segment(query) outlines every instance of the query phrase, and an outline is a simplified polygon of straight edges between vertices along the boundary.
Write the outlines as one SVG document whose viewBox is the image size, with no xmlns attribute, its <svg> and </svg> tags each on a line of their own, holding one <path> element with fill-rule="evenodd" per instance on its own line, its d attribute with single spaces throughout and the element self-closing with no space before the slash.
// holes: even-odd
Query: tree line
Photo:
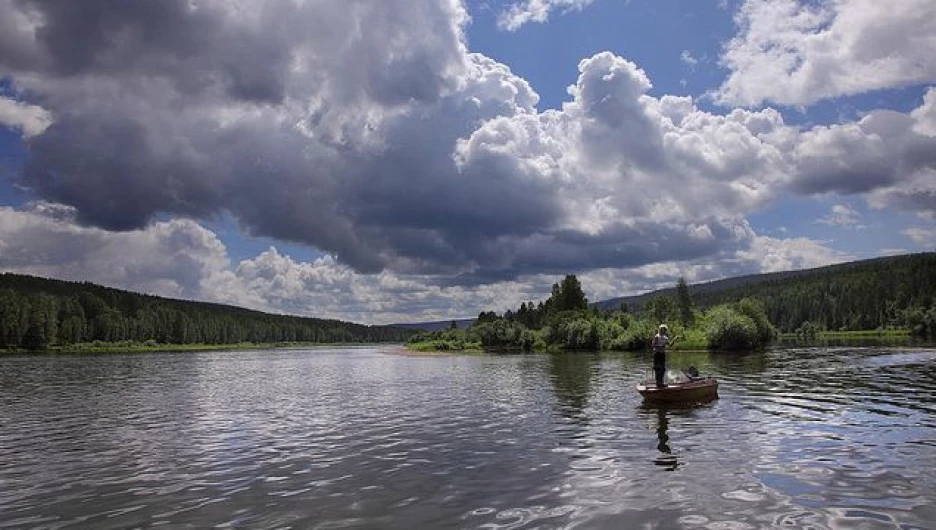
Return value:
<svg viewBox="0 0 936 530">
<path fill-rule="evenodd" d="M 631 302 L 609 307 L 606 302 L 589 304 L 576 276 L 570 275 L 554 285 L 550 296 L 544 301 L 523 303 L 517 310 L 510 310 L 501 315 L 494 312 L 481 312 L 475 325 L 465 331 L 449 330 L 415 335 L 410 342 L 413 347 L 427 349 L 451 349 L 476 348 L 494 351 L 567 349 L 594 350 L 632 350 L 646 348 L 658 322 L 676 323 L 670 328 L 683 337 L 681 345 L 725 350 L 758 348 L 769 342 L 778 332 L 811 338 L 824 331 L 871 331 L 906 330 L 917 337 L 936 338 L 936 253 L 921 253 L 840 264 L 811 270 L 767 274 L 690 286 L 682 279 L 672 288 L 632 298 Z"/>
<path fill-rule="evenodd" d="M 682 336 L 680 344 L 688 347 L 727 350 L 759 349 L 769 343 L 776 333 L 759 300 L 748 298 L 711 307 L 704 311 L 696 307 L 685 281 L 681 278 L 676 287 L 677 296 L 653 299 L 638 312 L 632 313 L 626 305 L 614 310 L 604 310 L 589 304 L 579 281 L 575 275 L 566 275 L 562 281 L 553 285 L 549 298 L 537 303 L 523 303 L 517 311 L 510 310 L 501 315 L 494 312 L 482 312 L 474 325 L 466 330 L 453 329 L 417 334 L 409 340 L 410 346 L 417 349 L 444 350 L 481 349 L 487 351 L 612 350 L 645 350 L 659 323 L 668 323 L 673 333 Z"/>
<path fill-rule="evenodd" d="M 105 342 L 129 341 L 142 343 L 179 344 L 215 344 L 304 342 L 315 343 L 404 342 L 414 331 L 386 326 L 369 326 L 335 320 L 276 315 L 224 305 L 170 299 L 109 288 L 86 282 L 69 282 L 3 272 L 0 276 L 0 349 L 44 350 L 53 347 L 98 341 Z"/>
<path fill-rule="evenodd" d="M 922 253 L 841 264 L 808 271 L 764 275 L 763 279 L 717 290 L 708 290 L 695 285 L 693 296 L 696 305 L 703 309 L 748 298 L 758 300 L 763 306 L 769 320 L 783 333 L 809 334 L 824 331 L 855 331 L 905 329 L 918 336 L 936 337 L 936 253 Z M 672 291 L 649 297 L 641 306 L 659 311 L 659 306 L 672 304 Z"/>
</svg>

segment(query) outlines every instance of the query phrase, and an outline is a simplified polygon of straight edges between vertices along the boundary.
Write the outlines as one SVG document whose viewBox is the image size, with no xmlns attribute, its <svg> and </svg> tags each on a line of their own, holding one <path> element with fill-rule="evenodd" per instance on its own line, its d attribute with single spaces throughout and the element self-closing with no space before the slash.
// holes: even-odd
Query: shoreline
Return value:
<svg viewBox="0 0 936 530">
<path fill-rule="evenodd" d="M 416 358 L 423 357 L 427 358 L 438 357 L 445 357 L 456 356 L 462 354 L 466 354 L 466 352 L 455 350 L 426 351 L 411 349 L 404 345 L 402 345 L 388 349 L 384 352 L 388 355 L 392 355 L 404 357 L 412 357 Z"/>
</svg>

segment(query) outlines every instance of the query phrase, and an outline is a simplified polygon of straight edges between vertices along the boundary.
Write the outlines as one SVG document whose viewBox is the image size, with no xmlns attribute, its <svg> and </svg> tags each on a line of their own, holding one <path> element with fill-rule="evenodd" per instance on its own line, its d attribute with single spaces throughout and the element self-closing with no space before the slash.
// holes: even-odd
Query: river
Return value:
<svg viewBox="0 0 936 530">
<path fill-rule="evenodd" d="M 391 347 L 221 352 L 0 357 L 0 528 L 372 528 L 390 529 L 441 528 L 816 528 L 936 528 L 936 350 L 922 347 L 779 348 L 755 354 L 671 354 L 671 366 L 693 366 L 720 379 L 720 400 L 690 408 L 643 407 L 633 384 L 646 373 L 651 359 L 640 354 L 582 354 L 414 357 L 390 354 Z"/>
</svg>

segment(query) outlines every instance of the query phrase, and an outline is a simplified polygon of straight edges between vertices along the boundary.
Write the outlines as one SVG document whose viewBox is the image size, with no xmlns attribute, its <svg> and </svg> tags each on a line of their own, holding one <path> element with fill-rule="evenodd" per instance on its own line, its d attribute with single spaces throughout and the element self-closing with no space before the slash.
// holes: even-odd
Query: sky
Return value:
<svg viewBox="0 0 936 530">
<path fill-rule="evenodd" d="M 691 284 L 740 275 L 807 268 L 866 258 L 934 250 L 936 237 L 936 0 L 719 0 L 708 2 L 665 0 L 163 0 L 119 1 L 0 0 L 0 271 L 90 282 L 157 295 L 232 304 L 265 311 L 382 324 L 463 318 L 543 299 L 564 274 L 577 274 L 592 302 L 672 286 L 680 276 Z"/>
</svg>

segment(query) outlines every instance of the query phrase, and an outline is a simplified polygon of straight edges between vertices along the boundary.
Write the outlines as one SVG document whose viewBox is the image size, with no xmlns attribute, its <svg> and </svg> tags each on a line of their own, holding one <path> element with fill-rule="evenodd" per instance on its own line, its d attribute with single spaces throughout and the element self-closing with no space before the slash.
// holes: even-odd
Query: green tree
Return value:
<svg viewBox="0 0 936 530">
<path fill-rule="evenodd" d="M 588 302 L 580 283 L 575 275 L 566 275 L 561 283 L 553 285 L 551 297 L 547 303 L 550 307 L 550 311 L 555 313 L 572 310 L 584 310 L 588 308 Z"/>
<path fill-rule="evenodd" d="M 681 323 L 686 327 L 691 327 L 694 323 L 693 304 L 688 287 L 684 278 L 680 277 L 676 285 L 676 302 Z"/>
<path fill-rule="evenodd" d="M 481 311 L 476 319 L 476 323 L 494 322 L 498 319 L 498 315 L 493 311 L 487 312 Z"/>
<path fill-rule="evenodd" d="M 646 313 L 656 324 L 665 323 L 675 314 L 676 304 L 673 298 L 669 296 L 657 296 L 647 301 Z"/>
</svg>

